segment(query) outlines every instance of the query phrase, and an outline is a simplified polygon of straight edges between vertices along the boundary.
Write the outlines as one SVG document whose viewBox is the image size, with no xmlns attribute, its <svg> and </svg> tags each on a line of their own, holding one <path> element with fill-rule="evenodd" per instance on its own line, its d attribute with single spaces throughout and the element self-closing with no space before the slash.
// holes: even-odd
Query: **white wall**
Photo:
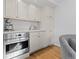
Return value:
<svg viewBox="0 0 79 59">
<path fill-rule="evenodd" d="M 75 4 L 76 6 L 75 1 L 76 0 L 65 0 L 61 3 L 63 4 L 60 4 L 57 8 L 56 6 L 55 13 L 55 31 L 54 29 L 55 33 L 54 31 L 55 37 L 54 35 L 54 40 L 52 40 L 52 44 L 53 43 L 57 45 L 59 45 L 59 36 L 63 35 L 64 34 L 75 34 L 76 32 L 76 13 L 75 15 L 76 12 L 75 7 L 76 9 Z"/>
<path fill-rule="evenodd" d="M 31 28 L 31 29 L 36 30 L 40 29 L 40 25 L 39 24 L 41 23 L 37 22 L 32 22 L 28 21 L 16 20 L 10 20 L 10 21 L 13 25 L 14 30 L 18 31 L 18 30 L 22 31 L 25 30 L 29 30 L 30 26 Z M 35 28 L 36 29 L 34 29 L 34 28 Z"/>
</svg>

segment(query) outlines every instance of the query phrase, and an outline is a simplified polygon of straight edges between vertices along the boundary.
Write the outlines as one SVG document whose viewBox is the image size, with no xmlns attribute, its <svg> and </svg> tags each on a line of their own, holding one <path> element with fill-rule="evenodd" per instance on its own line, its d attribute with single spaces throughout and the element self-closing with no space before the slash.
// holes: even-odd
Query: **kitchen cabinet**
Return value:
<svg viewBox="0 0 79 59">
<path fill-rule="evenodd" d="M 7 16 L 6 15 L 6 0 L 3 0 L 3 17 Z"/>
<path fill-rule="evenodd" d="M 28 10 L 29 5 L 23 1 L 21 0 L 18 2 L 18 18 L 24 19 L 28 20 L 27 19 L 29 20 L 29 11 L 28 13 L 29 8 Z"/>
<path fill-rule="evenodd" d="M 35 6 L 36 5 L 30 4 L 29 4 L 21 0 L 22 1 L 18 2 L 18 17 L 22 19 L 24 19 L 28 20 L 26 19 L 31 20 L 39 20 L 40 16 L 40 8 Z"/>
<path fill-rule="evenodd" d="M 5 5 L 4 6 L 4 10 L 5 8 L 4 13 L 4 17 L 9 18 L 17 19 L 15 18 L 19 19 L 23 20 L 21 19 L 25 20 L 29 20 L 36 21 L 40 20 L 40 8 L 35 6 L 36 5 L 30 4 L 29 3 L 22 1 L 24 0 L 4 0 Z"/>
<path fill-rule="evenodd" d="M 12 18 L 16 18 L 17 16 L 17 2 L 18 4 L 17 0 L 7 0 L 3 1 L 5 2 L 5 10 L 4 17 Z"/>
<path fill-rule="evenodd" d="M 31 4 L 30 6 L 29 4 L 29 19 L 36 20 L 40 20 L 40 7 L 34 6 L 36 5 Z"/>
<path fill-rule="evenodd" d="M 48 47 L 46 46 L 50 45 L 50 40 L 51 40 L 49 36 L 50 36 L 48 32 L 40 32 L 40 38 L 41 44 L 41 48 Z"/>
<path fill-rule="evenodd" d="M 43 32 L 39 31 L 41 32 L 31 32 L 30 35 L 30 53 L 34 52 L 40 49 L 48 46 L 50 42 L 50 39 L 48 35 L 47 36 L 47 32 Z"/>
<path fill-rule="evenodd" d="M 28 9 L 26 4 L 21 0 L 6 0 L 4 1 L 5 3 L 5 14 L 4 12 L 5 16 L 5 17 L 10 18 L 12 18 L 15 19 L 13 18 L 17 19 L 15 18 L 22 19 L 26 19 L 28 15 L 26 14 L 28 14 L 27 11 L 28 13 L 27 9 Z"/>
<path fill-rule="evenodd" d="M 31 32 L 30 35 L 30 53 L 34 52 L 40 48 L 41 47 L 39 47 L 41 42 L 40 41 L 39 36 L 39 32 Z"/>
</svg>

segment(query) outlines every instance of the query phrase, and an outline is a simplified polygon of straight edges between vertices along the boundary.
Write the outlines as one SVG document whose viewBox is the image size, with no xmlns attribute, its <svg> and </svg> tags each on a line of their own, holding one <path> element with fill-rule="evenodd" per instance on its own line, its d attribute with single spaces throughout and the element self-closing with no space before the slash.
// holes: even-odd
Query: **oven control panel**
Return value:
<svg viewBox="0 0 79 59">
<path fill-rule="evenodd" d="M 3 35 L 3 39 L 16 39 L 21 38 L 25 38 L 29 37 L 29 32 L 25 32 L 27 33 L 11 33 L 5 34 Z"/>
<path fill-rule="evenodd" d="M 6 44 L 14 43 L 17 42 L 24 41 L 29 39 L 29 32 L 24 33 L 26 32 L 21 32 L 19 33 L 11 33 L 5 34 L 4 33 L 3 38 Z"/>
</svg>

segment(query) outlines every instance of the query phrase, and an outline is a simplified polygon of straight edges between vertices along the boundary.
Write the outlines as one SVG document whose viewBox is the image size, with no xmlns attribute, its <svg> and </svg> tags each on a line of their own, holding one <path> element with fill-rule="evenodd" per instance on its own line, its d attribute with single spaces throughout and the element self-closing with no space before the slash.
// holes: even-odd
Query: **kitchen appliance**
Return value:
<svg viewBox="0 0 79 59">
<path fill-rule="evenodd" d="M 5 59 L 11 59 L 24 54 L 27 53 L 29 53 L 29 32 L 24 33 L 22 32 L 18 33 L 8 33 L 3 35 L 4 37 L 3 36 L 4 40 L 4 55 Z"/>
<path fill-rule="evenodd" d="M 4 18 L 4 31 L 13 31 L 14 30 L 13 25 L 9 19 L 8 18 Z"/>
</svg>

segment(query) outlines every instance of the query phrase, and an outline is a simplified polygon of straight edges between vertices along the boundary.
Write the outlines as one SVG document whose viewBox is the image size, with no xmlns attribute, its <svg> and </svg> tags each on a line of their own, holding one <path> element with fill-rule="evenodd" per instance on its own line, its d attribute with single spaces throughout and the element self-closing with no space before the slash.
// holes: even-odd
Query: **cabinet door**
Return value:
<svg viewBox="0 0 79 59">
<path fill-rule="evenodd" d="M 28 4 L 21 0 L 21 1 L 18 2 L 18 16 L 19 18 L 28 20 L 28 6 L 29 8 Z"/>
<path fill-rule="evenodd" d="M 31 4 L 30 6 L 29 4 L 29 19 L 34 20 L 39 20 L 40 18 L 40 8 L 36 6 Z"/>
<path fill-rule="evenodd" d="M 6 0 L 3 0 L 3 17 L 7 16 L 6 15 Z"/>
<path fill-rule="evenodd" d="M 41 47 L 42 48 L 47 47 L 50 43 L 50 39 L 51 41 L 49 34 L 50 33 L 44 32 L 40 32 L 40 37 L 41 45 L 40 43 Z"/>
<path fill-rule="evenodd" d="M 30 34 L 30 53 L 37 51 L 39 48 L 40 42 L 39 37 L 39 33 L 35 32 L 31 33 Z"/>
<path fill-rule="evenodd" d="M 5 13 L 5 17 L 7 17 L 16 18 L 17 16 L 17 0 L 6 0 L 5 3 L 6 1 L 5 6 L 5 10 L 6 8 Z"/>
</svg>

